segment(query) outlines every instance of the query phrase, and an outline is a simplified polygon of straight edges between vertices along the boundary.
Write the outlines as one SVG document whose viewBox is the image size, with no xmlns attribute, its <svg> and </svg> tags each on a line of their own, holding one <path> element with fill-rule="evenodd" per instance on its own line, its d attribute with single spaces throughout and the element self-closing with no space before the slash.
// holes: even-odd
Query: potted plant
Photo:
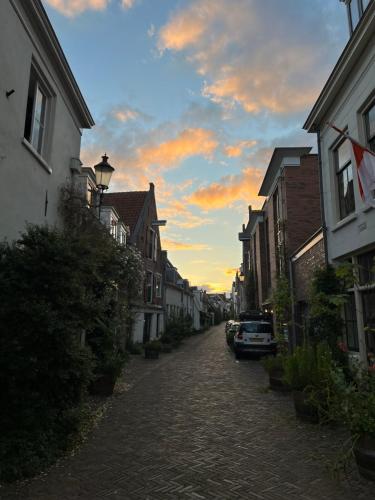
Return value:
<svg viewBox="0 0 375 500">
<path fill-rule="evenodd" d="M 367 372 L 358 372 L 353 382 L 348 386 L 342 399 L 342 406 L 344 420 L 351 433 L 354 453 L 355 458 L 360 474 L 370 480 L 375 481 L 375 377 Z"/>
<path fill-rule="evenodd" d="M 125 358 L 124 354 L 118 351 L 110 354 L 100 365 L 98 365 L 95 371 L 95 378 L 91 383 L 89 389 L 91 394 L 103 396 L 109 396 L 113 394 L 116 381 L 120 376 L 125 363 Z"/>
<path fill-rule="evenodd" d="M 159 353 L 161 350 L 161 342 L 160 342 L 156 340 L 152 340 L 144 344 L 144 348 L 145 356 L 146 359 L 158 359 L 159 355 Z"/>
<path fill-rule="evenodd" d="M 285 393 L 291 390 L 290 386 L 285 382 L 284 377 L 285 373 L 284 368 L 284 364 L 286 359 L 285 355 L 279 353 L 275 356 L 268 356 L 262 359 L 262 364 L 269 376 L 269 385 L 272 390 L 279 391 Z"/>
<path fill-rule="evenodd" d="M 296 348 L 292 354 L 286 358 L 284 366 L 285 370 L 284 380 L 291 388 L 293 392 L 293 397 L 296 414 L 300 419 L 314 423 L 318 422 L 321 416 L 328 414 L 325 409 L 328 404 L 327 397 L 331 392 L 331 388 L 334 384 L 332 377 L 332 369 L 333 363 L 331 351 L 326 343 L 323 342 L 316 345 L 310 345 L 306 344 Z"/>
</svg>

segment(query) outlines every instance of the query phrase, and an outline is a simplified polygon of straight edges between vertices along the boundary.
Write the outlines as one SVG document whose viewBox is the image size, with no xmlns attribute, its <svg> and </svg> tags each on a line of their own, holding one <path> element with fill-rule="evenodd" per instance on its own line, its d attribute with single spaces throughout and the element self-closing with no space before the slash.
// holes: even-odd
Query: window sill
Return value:
<svg viewBox="0 0 375 500">
<path fill-rule="evenodd" d="M 357 213 L 352 213 L 354 214 L 351 214 L 337 223 L 331 230 L 331 232 L 335 232 L 339 230 L 343 227 L 349 224 L 355 220 L 356 220 L 358 216 Z"/>
<path fill-rule="evenodd" d="M 50 174 L 52 174 L 52 169 L 48 164 L 42 157 L 28 141 L 24 138 L 23 137 L 22 142 L 22 143 L 28 150 L 36 159 L 45 170 Z"/>
</svg>

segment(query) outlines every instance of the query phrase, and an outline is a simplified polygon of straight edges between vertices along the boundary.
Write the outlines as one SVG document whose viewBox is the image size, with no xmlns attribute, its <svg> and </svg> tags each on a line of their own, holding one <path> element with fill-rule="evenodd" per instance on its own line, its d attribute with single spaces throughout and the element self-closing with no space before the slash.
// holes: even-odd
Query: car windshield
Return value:
<svg viewBox="0 0 375 500">
<path fill-rule="evenodd" d="M 240 333 L 244 332 L 247 333 L 272 333 L 272 326 L 270 323 L 250 322 L 245 322 L 247 323 L 242 323 L 240 327 Z"/>
</svg>

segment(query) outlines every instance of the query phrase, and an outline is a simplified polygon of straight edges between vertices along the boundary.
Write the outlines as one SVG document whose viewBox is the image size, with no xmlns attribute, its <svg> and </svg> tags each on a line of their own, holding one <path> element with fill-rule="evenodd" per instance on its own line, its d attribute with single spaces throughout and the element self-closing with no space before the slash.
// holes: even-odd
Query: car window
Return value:
<svg viewBox="0 0 375 500">
<path fill-rule="evenodd" d="M 246 323 L 242 323 L 240 327 L 240 332 L 243 333 L 243 332 L 248 333 L 272 333 L 272 325 L 269 323 L 250 322 Z"/>
</svg>

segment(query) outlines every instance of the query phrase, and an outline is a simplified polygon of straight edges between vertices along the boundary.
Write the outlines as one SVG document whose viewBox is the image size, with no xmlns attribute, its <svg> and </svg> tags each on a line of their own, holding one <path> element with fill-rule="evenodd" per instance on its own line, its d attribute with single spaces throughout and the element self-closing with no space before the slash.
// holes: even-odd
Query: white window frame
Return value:
<svg viewBox="0 0 375 500">
<path fill-rule="evenodd" d="M 48 159 L 49 153 L 50 140 L 54 110 L 53 98 L 54 94 L 42 72 L 34 61 L 32 61 L 30 69 L 26 108 L 25 115 L 24 139 L 32 149 L 36 153 L 44 160 Z M 38 93 L 43 97 L 44 114 L 42 122 L 38 122 L 41 126 L 42 132 L 40 135 L 40 127 L 38 135 L 35 134 L 37 129 L 36 124 L 36 105 Z M 29 136 L 26 136 L 26 124 L 28 108 L 28 98 L 32 79 L 35 79 L 35 86 L 33 89 L 33 101 L 32 105 Z"/>
</svg>

